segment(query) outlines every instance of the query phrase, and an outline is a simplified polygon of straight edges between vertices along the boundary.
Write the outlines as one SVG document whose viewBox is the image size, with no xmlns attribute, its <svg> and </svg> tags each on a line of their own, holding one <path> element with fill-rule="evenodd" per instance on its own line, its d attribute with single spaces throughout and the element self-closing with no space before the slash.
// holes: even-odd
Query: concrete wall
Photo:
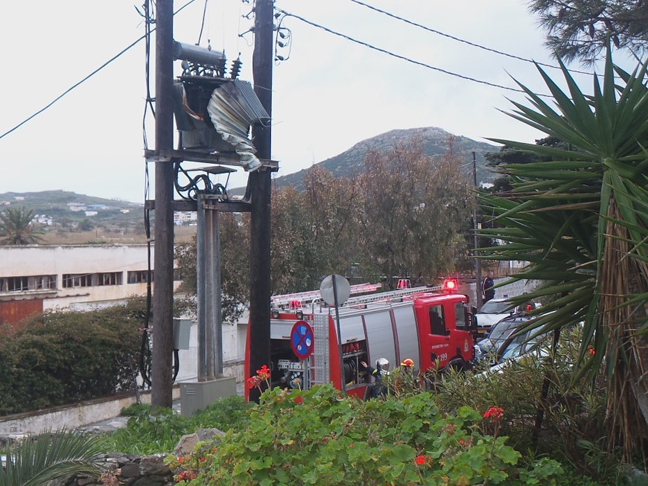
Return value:
<svg viewBox="0 0 648 486">
<path fill-rule="evenodd" d="M 243 365 L 247 327 L 247 322 L 240 322 L 234 325 L 228 324 L 223 324 L 223 348 L 224 376 L 234 376 L 240 384 L 243 380 L 244 367 Z M 176 382 L 182 382 L 195 381 L 197 377 L 198 355 L 198 327 L 196 321 L 191 324 L 189 346 L 189 350 L 179 350 L 179 357 L 180 367 Z"/>
<path fill-rule="evenodd" d="M 17 438 L 27 435 L 43 433 L 50 430 L 55 430 L 63 428 L 74 429 L 90 424 L 114 418 L 120 415 L 121 409 L 136 403 L 136 397 L 134 393 L 104 398 L 48 409 L 0 417 L 0 438 Z M 150 403 L 150 392 L 140 392 L 141 403 Z M 179 387 L 173 387 L 173 396 L 175 400 L 180 398 Z"/>
</svg>

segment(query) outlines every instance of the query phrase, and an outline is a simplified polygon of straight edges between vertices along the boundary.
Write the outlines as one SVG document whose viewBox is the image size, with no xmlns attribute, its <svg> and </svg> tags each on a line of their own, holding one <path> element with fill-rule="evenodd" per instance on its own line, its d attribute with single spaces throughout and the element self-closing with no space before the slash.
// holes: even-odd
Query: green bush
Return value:
<svg viewBox="0 0 648 486">
<path fill-rule="evenodd" d="M 209 453 L 197 452 L 195 456 L 178 458 L 171 456 L 168 460 L 180 484 L 203 485 L 278 485 L 325 484 L 329 485 L 442 484 L 452 485 L 491 484 L 552 484 L 552 477 L 561 473 L 560 464 L 548 459 L 542 459 L 529 468 L 517 468 L 521 454 L 506 444 L 506 438 L 498 435 L 501 412 L 497 410 L 486 417 L 466 407 L 459 408 L 454 414 L 441 414 L 431 393 L 423 393 L 398 399 L 363 401 L 343 396 L 328 384 L 305 392 L 274 389 L 263 394 L 261 405 L 252 409 L 248 427 L 231 429 Z"/>
<path fill-rule="evenodd" d="M 505 409 L 506 413 L 502 421 L 502 433 L 510 437 L 510 445 L 521 451 L 533 451 L 537 454 L 549 454 L 554 458 L 573 465 L 576 469 L 598 480 L 602 480 L 615 475 L 618 468 L 618 457 L 614 454 L 608 454 L 608 439 L 605 432 L 606 408 L 605 387 L 598 383 L 576 382 L 573 375 L 574 365 L 579 352 L 580 328 L 563 329 L 556 353 L 547 344 L 540 353 L 541 358 L 530 356 L 511 363 L 495 373 L 479 369 L 475 374 L 451 373 L 444 376 L 438 389 L 437 402 L 443 411 L 451 411 L 460 406 L 466 405 L 479 410 L 492 404 Z M 538 429 L 535 424 L 540 410 L 542 415 L 542 425 Z M 543 386 L 548 386 L 546 400 L 542 399 Z"/>
<path fill-rule="evenodd" d="M 246 411 L 254 405 L 245 402 L 243 398 L 238 396 L 232 396 L 221 399 L 210 405 L 204 410 L 196 412 L 190 417 L 182 417 L 170 409 L 159 409 L 152 411 L 151 405 L 136 404 L 122 410 L 122 415 L 130 417 L 126 427 L 109 434 L 103 435 L 100 440 L 101 448 L 107 451 L 117 451 L 129 454 L 148 454 L 172 451 L 179 440 L 183 435 L 192 433 L 201 428 L 216 428 L 225 432 L 233 428 L 245 428 L 250 419 Z"/>
<path fill-rule="evenodd" d="M 0 344 L 0 370 L 2 377 L 0 384 L 0 416 L 77 402 L 133 389 L 139 363 L 141 332 L 145 311 L 144 299 L 130 299 L 127 304 L 89 312 L 48 312 L 31 321 L 25 329 L 14 334 L 4 336 Z"/>
</svg>

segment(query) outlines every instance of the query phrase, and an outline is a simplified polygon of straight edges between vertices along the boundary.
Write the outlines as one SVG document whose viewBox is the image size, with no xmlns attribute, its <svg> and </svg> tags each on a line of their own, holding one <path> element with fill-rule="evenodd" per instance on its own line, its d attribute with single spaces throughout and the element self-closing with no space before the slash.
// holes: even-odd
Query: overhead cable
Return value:
<svg viewBox="0 0 648 486">
<path fill-rule="evenodd" d="M 295 14 L 290 13 L 276 7 L 277 11 L 286 16 L 295 18 L 307 24 L 325 31 L 332 34 L 361 45 L 396 58 L 445 74 L 481 84 L 507 90 L 521 93 L 525 93 L 523 89 L 514 88 L 482 80 L 475 78 L 450 71 L 415 60 L 409 58 L 378 47 L 333 30 L 304 18 Z"/>
<path fill-rule="evenodd" d="M 132 43 L 81 80 L 69 88 L 44 107 L 33 114 L 11 129 L 1 135 L 0 138 L 1 139 L 13 132 L 49 108 L 65 96 L 89 79 L 102 70 L 107 66 L 120 57 L 148 36 L 144 34 Z M 173 13 L 175 15 L 197 0 L 190 0 Z M 153 28 L 149 31 L 152 32 L 157 29 Z"/>
<path fill-rule="evenodd" d="M 539 65 L 545 67 L 555 69 L 561 69 L 561 67 L 545 63 L 539 62 L 519 56 L 494 49 L 448 34 L 431 28 L 396 15 L 373 6 L 358 0 L 349 0 L 357 4 L 411 25 L 458 42 L 466 44 L 483 50 L 514 59 Z M 594 73 L 570 69 L 570 72 L 589 75 L 593 75 Z"/>
</svg>

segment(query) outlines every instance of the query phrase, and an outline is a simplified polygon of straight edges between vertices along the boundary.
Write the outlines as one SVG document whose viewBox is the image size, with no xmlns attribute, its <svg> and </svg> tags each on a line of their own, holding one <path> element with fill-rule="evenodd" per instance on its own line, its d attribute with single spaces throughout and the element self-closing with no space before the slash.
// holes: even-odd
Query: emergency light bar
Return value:
<svg viewBox="0 0 648 486">
<path fill-rule="evenodd" d="M 458 290 L 458 283 L 457 279 L 453 278 L 449 278 L 443 281 L 443 291 L 449 293 L 450 293 L 454 292 Z"/>
</svg>

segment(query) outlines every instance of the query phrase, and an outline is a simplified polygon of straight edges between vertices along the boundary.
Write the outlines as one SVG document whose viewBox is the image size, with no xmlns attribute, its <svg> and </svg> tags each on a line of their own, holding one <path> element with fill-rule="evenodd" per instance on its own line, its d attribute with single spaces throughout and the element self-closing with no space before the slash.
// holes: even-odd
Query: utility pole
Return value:
<svg viewBox="0 0 648 486">
<path fill-rule="evenodd" d="M 156 75 L 155 158 L 155 201 L 154 224 L 155 249 L 154 262 L 153 334 L 152 359 L 152 406 L 157 407 L 172 408 L 173 299 L 173 247 L 174 243 L 173 224 L 174 177 L 172 155 L 174 135 L 173 110 L 173 0 L 157 0 L 156 35 Z"/>
<path fill-rule="evenodd" d="M 249 364 L 251 373 L 265 365 L 270 366 L 270 302 L 271 292 L 270 263 L 271 201 L 271 171 L 262 169 L 249 174 L 249 183 L 251 198 L 250 299 L 249 319 L 250 351 Z M 255 93 L 270 117 L 272 113 L 273 34 L 274 30 L 273 0 L 255 0 L 255 22 L 254 26 L 255 42 L 253 58 L 253 76 Z M 252 132 L 257 155 L 261 159 L 271 159 L 271 128 L 269 123 L 267 126 L 254 126 Z M 260 392 L 255 388 L 250 391 L 250 399 L 258 402 Z"/>
<path fill-rule="evenodd" d="M 477 253 L 479 246 L 479 235 L 478 233 L 479 225 L 477 217 L 477 204 L 475 204 L 473 208 L 473 218 L 474 240 L 475 270 L 476 279 L 475 284 L 476 297 L 477 309 L 481 308 L 483 301 L 481 289 L 482 282 L 481 281 L 481 261 L 477 257 Z M 476 162 L 476 154 L 474 150 L 472 153 L 474 186 L 476 192 L 478 189 Z"/>
</svg>

